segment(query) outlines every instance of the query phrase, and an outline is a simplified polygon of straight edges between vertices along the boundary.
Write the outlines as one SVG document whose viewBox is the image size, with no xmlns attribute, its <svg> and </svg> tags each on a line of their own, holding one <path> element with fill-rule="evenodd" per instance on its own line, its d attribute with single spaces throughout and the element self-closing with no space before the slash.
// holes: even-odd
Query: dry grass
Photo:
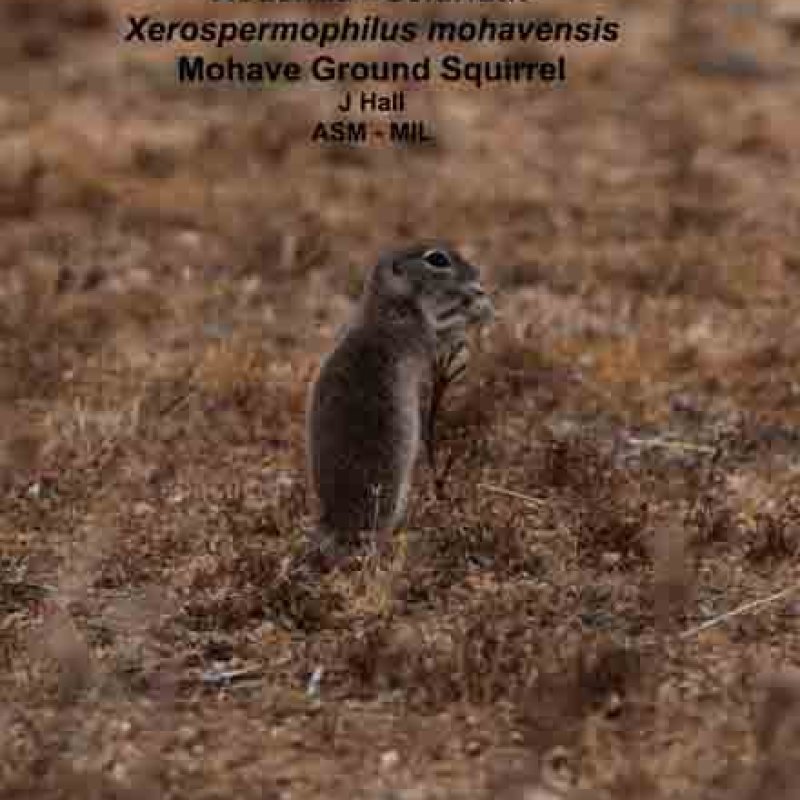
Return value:
<svg viewBox="0 0 800 800">
<path fill-rule="evenodd" d="M 797 680 L 784 669 L 800 659 L 797 594 L 724 616 L 800 580 L 800 508 L 797 501 L 800 166 L 796 32 L 786 11 L 729 18 L 727 4 L 613 3 L 628 32 L 617 50 L 575 52 L 571 87 L 531 99 L 521 91 L 414 93 L 410 103 L 431 109 L 447 132 L 436 152 L 316 149 L 298 144 L 320 101 L 311 92 L 182 92 L 173 87 L 160 54 L 115 47 L 116 5 L 85 0 L 48 5 L 19 1 L 2 6 L 2 59 L 29 73 L 24 94 L 7 72 L 0 110 L 0 721 L 0 787 L 6 797 L 347 798 L 540 800 L 794 797 L 797 793 Z M 421 467 L 408 523 L 384 552 L 362 554 L 321 575 L 303 560 L 310 506 L 303 475 L 303 409 L 307 385 L 372 257 L 390 243 L 444 234 L 485 261 L 503 319 L 479 345 L 467 383 L 452 392 L 441 425 L 442 492 Z M 749 43 L 762 70 L 743 77 L 739 49 Z M 583 5 L 569 2 L 559 14 L 585 14 Z M 195 5 L 175 2 L 174 13 L 196 13 Z"/>
</svg>

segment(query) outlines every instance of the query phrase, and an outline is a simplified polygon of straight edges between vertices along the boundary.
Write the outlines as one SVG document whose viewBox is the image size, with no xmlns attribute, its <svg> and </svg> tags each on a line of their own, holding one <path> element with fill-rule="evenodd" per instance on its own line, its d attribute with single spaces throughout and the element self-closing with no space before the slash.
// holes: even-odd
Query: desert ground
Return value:
<svg viewBox="0 0 800 800">
<path fill-rule="evenodd" d="M 176 86 L 171 47 L 121 45 L 125 13 L 269 15 L 259 4 L 230 8 L 192 1 L 4 0 L 0 12 L 0 793 L 5 798 L 436 800 L 787 800 L 800 793 L 800 562 L 800 23 L 792 3 L 599 2 L 597 10 L 624 23 L 622 39 L 614 46 L 570 46 L 568 86 L 414 89 L 409 102 L 442 133 L 435 147 L 311 146 L 308 129 L 338 98 L 336 87 L 206 88 Z M 444 235 L 479 262 L 500 314 L 475 341 L 468 376 L 447 398 L 440 421 L 439 475 L 419 464 L 408 517 L 386 551 L 364 551 L 319 575 L 300 568 L 313 507 L 304 476 L 304 408 L 307 388 L 380 250 L 395 244 Z M 491 14 L 562 17 L 594 15 L 576 0 L 491 7 Z M 475 9 L 396 6 L 392 14 L 475 14 Z M 553 45 L 515 46 L 514 58 L 553 55 Z"/>
</svg>

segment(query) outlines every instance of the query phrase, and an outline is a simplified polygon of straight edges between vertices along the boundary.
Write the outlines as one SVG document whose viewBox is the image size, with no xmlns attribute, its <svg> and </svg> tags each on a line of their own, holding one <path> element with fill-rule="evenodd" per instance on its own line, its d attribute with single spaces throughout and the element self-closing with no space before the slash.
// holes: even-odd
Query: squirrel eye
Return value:
<svg viewBox="0 0 800 800">
<path fill-rule="evenodd" d="M 448 255 L 440 250 L 433 249 L 435 250 L 430 250 L 423 254 L 423 260 L 430 265 L 437 268 L 447 268 L 451 266 L 451 261 Z"/>
</svg>

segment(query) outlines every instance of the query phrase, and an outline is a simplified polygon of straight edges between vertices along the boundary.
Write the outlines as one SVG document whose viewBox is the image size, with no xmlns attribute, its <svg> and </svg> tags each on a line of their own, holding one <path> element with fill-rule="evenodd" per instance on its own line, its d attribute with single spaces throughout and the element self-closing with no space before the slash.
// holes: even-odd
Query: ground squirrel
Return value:
<svg viewBox="0 0 800 800">
<path fill-rule="evenodd" d="M 310 482 L 320 504 L 318 533 L 341 543 L 366 530 L 391 531 L 402 518 L 414 463 L 431 429 L 432 402 L 438 387 L 451 381 L 462 371 L 467 326 L 489 320 L 494 310 L 479 281 L 478 270 L 451 248 L 440 245 L 421 245 L 384 255 L 370 273 L 353 318 L 341 334 L 332 352 L 325 358 L 310 392 L 307 413 L 307 451 Z"/>
</svg>

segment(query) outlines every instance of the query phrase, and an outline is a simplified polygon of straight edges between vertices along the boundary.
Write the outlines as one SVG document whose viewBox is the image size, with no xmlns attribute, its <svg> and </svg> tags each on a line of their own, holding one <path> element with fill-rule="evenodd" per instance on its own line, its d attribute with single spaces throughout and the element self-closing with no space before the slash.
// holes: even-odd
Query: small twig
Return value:
<svg viewBox="0 0 800 800">
<path fill-rule="evenodd" d="M 377 531 L 379 526 L 382 485 L 379 483 L 370 485 L 370 489 L 373 500 L 371 531 Z"/>
<path fill-rule="evenodd" d="M 543 499 L 526 495 L 515 491 L 510 490 L 491 484 L 479 483 L 478 488 L 486 489 L 486 490 L 518 499 L 537 507 L 542 507 L 546 505 L 546 501 Z"/>
<path fill-rule="evenodd" d="M 434 480 L 434 486 L 437 498 L 443 499 L 446 481 L 457 459 L 457 454 L 454 449 L 447 450 L 447 460 L 442 468 L 438 468 Z"/>
<path fill-rule="evenodd" d="M 44 595 L 52 594 L 56 594 L 58 590 L 55 586 L 48 584 L 35 583 L 26 580 L 18 581 L 4 581 L 0 580 L 0 590 L 5 589 L 28 591 Z"/>
<path fill-rule="evenodd" d="M 646 447 L 655 447 L 700 452 L 711 454 L 716 453 L 716 448 L 712 446 L 703 445 L 677 440 L 666 439 L 658 437 L 647 438 L 627 437 L 627 441 L 629 444 Z"/>
<path fill-rule="evenodd" d="M 321 682 L 324 672 L 324 667 L 319 664 L 314 670 L 310 677 L 306 687 L 306 694 L 310 697 L 318 699 L 320 695 Z"/>
<path fill-rule="evenodd" d="M 192 388 L 175 397 L 165 404 L 163 408 L 159 409 L 159 416 L 164 417 L 171 415 L 187 401 L 191 397 L 194 392 Z"/>
<path fill-rule="evenodd" d="M 0 581 L 0 608 L 14 608 L 26 603 L 41 601 L 56 595 L 58 591 L 56 587 L 44 584 L 38 584 L 25 581 Z"/>
<path fill-rule="evenodd" d="M 798 590 L 800 585 L 795 585 L 784 589 L 767 597 L 758 599 L 747 603 L 707 621 L 697 626 L 682 632 L 678 638 L 683 639 L 689 638 L 726 620 L 738 616 L 776 601 Z"/>
<path fill-rule="evenodd" d="M 215 686 L 228 686 L 234 683 L 240 683 L 244 680 L 258 678 L 263 675 L 263 669 L 259 667 L 246 667 L 248 668 L 229 670 L 209 670 L 201 674 L 200 679 L 203 684 Z"/>
</svg>

